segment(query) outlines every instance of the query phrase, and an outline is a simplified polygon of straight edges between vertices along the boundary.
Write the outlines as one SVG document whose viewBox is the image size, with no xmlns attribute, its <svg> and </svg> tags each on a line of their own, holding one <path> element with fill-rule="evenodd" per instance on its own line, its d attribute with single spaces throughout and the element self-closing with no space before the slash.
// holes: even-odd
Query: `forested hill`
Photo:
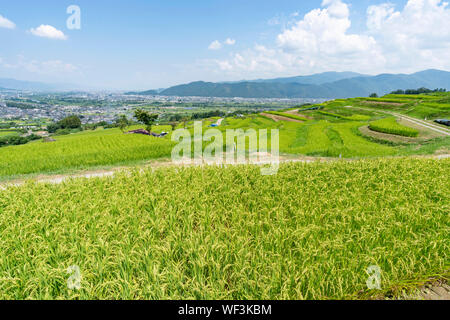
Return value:
<svg viewBox="0 0 450 320">
<path fill-rule="evenodd" d="M 450 72 L 437 70 L 428 70 L 411 74 L 382 74 L 375 76 L 369 76 L 350 73 L 329 73 L 306 76 L 225 83 L 216 83 L 199 81 L 172 87 L 158 93 L 159 95 L 174 96 L 228 97 L 257 98 L 347 98 L 365 96 L 375 93 L 383 95 L 398 89 L 412 89 L 422 87 L 433 88 L 444 88 L 450 91 Z M 155 95 L 155 89 L 143 92 L 134 92 L 129 94 Z M 325 81 L 336 78 L 340 80 L 322 83 Z"/>
</svg>

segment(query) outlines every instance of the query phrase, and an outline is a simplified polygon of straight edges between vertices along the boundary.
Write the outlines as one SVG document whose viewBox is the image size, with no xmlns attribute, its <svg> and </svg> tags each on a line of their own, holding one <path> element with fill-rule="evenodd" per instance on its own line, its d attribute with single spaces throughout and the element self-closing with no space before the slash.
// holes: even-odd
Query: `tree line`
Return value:
<svg viewBox="0 0 450 320">
<path fill-rule="evenodd" d="M 427 88 L 421 87 L 423 88 L 415 89 L 411 89 L 403 90 L 401 89 L 391 92 L 391 94 L 402 94 L 411 95 L 415 94 L 432 93 L 439 93 L 446 92 L 447 90 L 443 88 L 439 88 L 432 90 Z"/>
<path fill-rule="evenodd" d="M 229 113 L 225 111 L 217 110 L 213 110 L 215 111 L 210 111 L 194 113 L 190 114 L 175 114 L 168 117 L 169 121 L 173 122 L 174 121 L 185 121 L 196 120 L 205 119 L 213 117 L 217 117 L 234 116 L 241 114 L 251 114 L 258 113 L 261 111 L 253 110 L 241 110 Z"/>
<path fill-rule="evenodd" d="M 23 137 L 24 136 L 19 136 L 15 135 L 0 137 L 0 147 L 8 146 L 13 145 L 20 145 L 28 143 L 28 142 L 40 139 L 42 137 L 32 134 L 31 135 Z"/>
</svg>

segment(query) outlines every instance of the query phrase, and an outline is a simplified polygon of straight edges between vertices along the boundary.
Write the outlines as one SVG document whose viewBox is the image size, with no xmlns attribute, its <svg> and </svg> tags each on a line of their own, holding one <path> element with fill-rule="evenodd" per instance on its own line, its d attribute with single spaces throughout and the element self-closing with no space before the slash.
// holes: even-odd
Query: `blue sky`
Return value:
<svg viewBox="0 0 450 320">
<path fill-rule="evenodd" d="M 381 72 L 412 72 L 427 68 L 450 69 L 450 23 L 450 10 L 446 4 L 438 0 L 381 1 L 355 0 L 292 1 L 288 0 L 209 0 L 187 1 L 134 0 L 124 1 L 87 0 L 56 1 L 52 0 L 30 1 L 16 1 L 0 0 L 0 76 L 26 80 L 73 83 L 96 88 L 127 89 L 140 89 L 159 88 L 196 80 L 223 81 L 282 76 L 301 75 L 327 71 L 351 71 L 374 74 Z M 81 8 L 81 30 L 69 30 L 65 23 L 69 16 L 65 11 L 70 4 Z M 422 26 L 414 26 L 420 19 Z"/>
</svg>

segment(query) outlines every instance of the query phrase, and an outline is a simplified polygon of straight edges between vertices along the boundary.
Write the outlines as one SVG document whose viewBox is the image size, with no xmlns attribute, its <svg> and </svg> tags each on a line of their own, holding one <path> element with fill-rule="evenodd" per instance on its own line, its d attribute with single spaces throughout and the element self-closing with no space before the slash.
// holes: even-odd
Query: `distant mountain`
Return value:
<svg viewBox="0 0 450 320">
<path fill-rule="evenodd" d="M 444 88 L 450 91 L 450 72 L 435 70 L 427 70 L 409 75 L 403 74 L 385 74 L 369 77 L 359 77 L 337 81 L 332 83 L 327 83 L 322 86 L 339 94 L 339 98 L 344 97 L 349 97 L 366 96 L 372 93 L 376 93 L 379 95 L 383 95 L 398 89 L 416 89 L 422 87 L 433 89 L 438 88 Z"/>
<path fill-rule="evenodd" d="M 421 87 L 426 87 L 431 89 L 440 88 L 450 89 L 450 72 L 435 70 L 428 70 L 411 74 L 383 74 L 375 76 L 368 76 L 351 73 L 337 73 L 333 72 L 307 76 L 227 83 L 196 82 L 175 86 L 158 93 L 154 90 L 136 93 L 146 95 L 185 96 L 218 97 L 266 98 L 345 98 L 363 96 L 367 96 L 373 93 L 383 95 L 398 89 L 415 89 Z M 328 82 L 323 82 L 323 80 L 341 78 L 341 79 Z"/>
<path fill-rule="evenodd" d="M 61 91 L 76 90 L 87 89 L 78 85 L 62 83 L 56 84 L 47 83 L 31 81 L 26 81 L 7 78 L 0 78 L 0 87 L 5 88 L 6 90 L 10 89 L 14 90 L 33 91 Z"/>
<path fill-rule="evenodd" d="M 126 92 L 125 95 L 158 95 L 165 90 L 167 89 L 165 88 L 158 88 L 160 89 L 145 90 L 147 91 L 140 92 L 136 91 Z"/>
<path fill-rule="evenodd" d="M 308 76 L 301 76 L 280 78 L 270 79 L 264 79 L 249 81 L 247 82 L 260 82 L 281 83 L 298 83 L 305 84 L 320 85 L 341 80 L 353 78 L 358 77 L 365 77 L 368 75 L 365 75 L 353 72 L 324 72 L 326 73 L 321 73 Z"/>
<path fill-rule="evenodd" d="M 6 88 L 9 89 L 21 90 L 40 91 L 55 90 L 58 88 L 54 85 L 47 84 L 45 83 L 28 81 L 24 81 L 13 79 L 4 78 L 0 78 L 0 87 Z"/>
<path fill-rule="evenodd" d="M 148 95 L 153 96 L 157 95 L 162 91 L 154 90 L 146 90 L 148 91 L 139 92 L 133 91 L 124 93 L 127 95 Z"/>
<path fill-rule="evenodd" d="M 202 81 L 172 87 L 161 92 L 160 95 L 171 96 L 190 96 L 213 97 L 232 97 L 255 98 L 299 98 L 307 96 L 311 98 L 322 97 L 327 89 L 320 87 L 322 86 L 296 83 L 263 83 L 251 82 L 229 83 L 226 84 L 222 83 L 200 82 Z M 332 92 L 326 92 L 326 96 L 332 95 Z"/>
</svg>

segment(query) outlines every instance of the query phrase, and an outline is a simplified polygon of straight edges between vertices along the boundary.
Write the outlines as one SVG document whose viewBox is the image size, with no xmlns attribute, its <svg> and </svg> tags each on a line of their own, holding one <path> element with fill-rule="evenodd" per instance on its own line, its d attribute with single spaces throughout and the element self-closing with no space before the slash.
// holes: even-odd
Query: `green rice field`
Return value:
<svg viewBox="0 0 450 320">
<path fill-rule="evenodd" d="M 170 157 L 173 144 L 165 139 L 152 139 L 146 136 L 138 135 L 126 135 L 117 129 L 108 130 L 86 131 L 70 135 L 55 137 L 56 142 L 48 143 L 37 141 L 24 145 L 0 148 L 0 177 L 43 172 L 57 172 L 67 169 L 82 169 L 95 166 L 104 166 L 115 165 L 165 157 Z"/>
<path fill-rule="evenodd" d="M 450 160 L 401 159 L 390 159 L 282 164 L 276 176 L 262 176 L 258 166 L 167 168 L 138 170 L 119 174 L 114 178 L 71 180 L 58 185 L 29 184 L 0 191 L 0 299 L 356 299 L 362 294 L 369 296 L 410 286 L 434 276 L 448 279 L 450 245 L 448 239 L 450 232 L 450 182 L 445 178 L 450 170 Z M 374 264 L 381 269 L 381 292 L 368 290 L 366 269 Z M 69 290 L 67 283 L 70 276 L 67 271 L 70 266 L 79 266 L 81 278 L 80 290 Z"/>
<path fill-rule="evenodd" d="M 396 119 L 392 117 L 388 118 L 382 119 L 370 123 L 369 128 L 374 131 L 391 134 L 409 137 L 416 137 L 419 135 L 419 131 L 415 129 L 404 126 L 398 123 Z"/>
<path fill-rule="evenodd" d="M 10 136 L 12 135 L 16 135 L 19 134 L 15 131 L 4 130 L 0 130 L 0 137 Z"/>
</svg>

